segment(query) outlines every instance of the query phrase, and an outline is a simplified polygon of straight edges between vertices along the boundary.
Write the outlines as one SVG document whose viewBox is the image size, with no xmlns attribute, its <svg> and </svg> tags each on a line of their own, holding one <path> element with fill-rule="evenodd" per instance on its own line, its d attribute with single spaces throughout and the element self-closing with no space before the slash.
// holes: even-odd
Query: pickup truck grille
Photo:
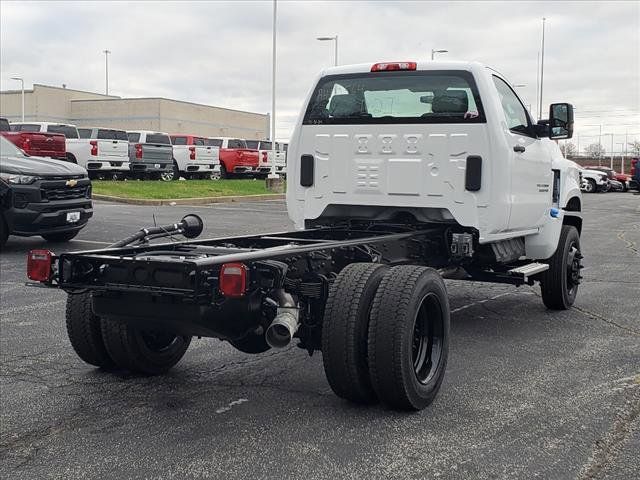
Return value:
<svg viewBox="0 0 640 480">
<path fill-rule="evenodd" d="M 90 186 L 84 185 L 86 186 L 66 187 L 68 186 L 60 187 L 43 187 L 41 190 L 41 196 L 43 200 L 67 200 L 87 197 L 87 191 Z"/>
</svg>

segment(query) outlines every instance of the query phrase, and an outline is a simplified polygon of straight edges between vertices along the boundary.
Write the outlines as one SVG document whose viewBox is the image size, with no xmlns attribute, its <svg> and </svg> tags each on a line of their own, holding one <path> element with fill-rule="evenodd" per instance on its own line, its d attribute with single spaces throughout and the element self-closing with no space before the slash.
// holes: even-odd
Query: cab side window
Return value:
<svg viewBox="0 0 640 480">
<path fill-rule="evenodd" d="M 535 136 L 527 113 L 525 108 L 508 84 L 498 77 L 492 76 L 493 80 L 497 90 L 506 119 L 507 127 L 513 132 L 529 136 Z"/>
</svg>

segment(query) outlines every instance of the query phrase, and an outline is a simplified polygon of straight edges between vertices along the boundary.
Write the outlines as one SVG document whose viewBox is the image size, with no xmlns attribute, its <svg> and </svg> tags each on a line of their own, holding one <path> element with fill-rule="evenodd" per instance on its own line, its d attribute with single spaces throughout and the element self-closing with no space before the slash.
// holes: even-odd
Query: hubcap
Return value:
<svg viewBox="0 0 640 480">
<path fill-rule="evenodd" d="M 441 361 L 444 331 L 442 310 L 439 299 L 435 294 L 431 293 L 424 297 L 415 319 L 413 333 L 412 356 L 414 371 L 417 379 L 420 383 L 425 384 L 429 382 L 433 377 Z"/>
<path fill-rule="evenodd" d="M 566 268 L 567 272 L 566 285 L 569 296 L 572 295 L 579 285 L 582 278 L 580 272 L 583 267 L 581 263 L 583 256 L 574 242 L 572 242 L 567 255 Z"/>
<path fill-rule="evenodd" d="M 163 172 L 161 175 L 162 180 L 165 181 L 171 181 L 173 178 L 173 172 Z"/>
</svg>

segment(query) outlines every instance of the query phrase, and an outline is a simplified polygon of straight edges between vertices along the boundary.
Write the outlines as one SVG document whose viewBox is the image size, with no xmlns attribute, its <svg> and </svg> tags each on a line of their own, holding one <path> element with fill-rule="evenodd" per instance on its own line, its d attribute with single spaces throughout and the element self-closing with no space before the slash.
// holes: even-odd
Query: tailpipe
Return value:
<svg viewBox="0 0 640 480">
<path fill-rule="evenodd" d="M 283 289 L 278 289 L 273 292 L 272 296 L 278 305 L 276 316 L 265 332 L 265 339 L 268 345 L 273 348 L 283 348 L 289 345 L 299 327 L 299 310 L 292 296 Z"/>
</svg>

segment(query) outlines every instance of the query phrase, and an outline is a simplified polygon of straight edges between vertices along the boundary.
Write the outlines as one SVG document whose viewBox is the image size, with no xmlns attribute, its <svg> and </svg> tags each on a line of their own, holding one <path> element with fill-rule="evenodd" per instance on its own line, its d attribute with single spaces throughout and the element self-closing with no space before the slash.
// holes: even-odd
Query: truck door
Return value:
<svg viewBox="0 0 640 480">
<path fill-rule="evenodd" d="M 497 90 L 505 117 L 506 125 L 504 132 L 508 148 L 509 164 L 511 168 L 510 202 L 511 206 L 508 226 L 508 230 L 519 230 L 528 229 L 541 225 L 547 208 L 551 205 L 552 189 L 552 179 L 551 158 L 541 139 L 535 135 L 531 119 L 524 106 L 513 90 L 503 79 L 494 75 L 493 80 Z"/>
</svg>

